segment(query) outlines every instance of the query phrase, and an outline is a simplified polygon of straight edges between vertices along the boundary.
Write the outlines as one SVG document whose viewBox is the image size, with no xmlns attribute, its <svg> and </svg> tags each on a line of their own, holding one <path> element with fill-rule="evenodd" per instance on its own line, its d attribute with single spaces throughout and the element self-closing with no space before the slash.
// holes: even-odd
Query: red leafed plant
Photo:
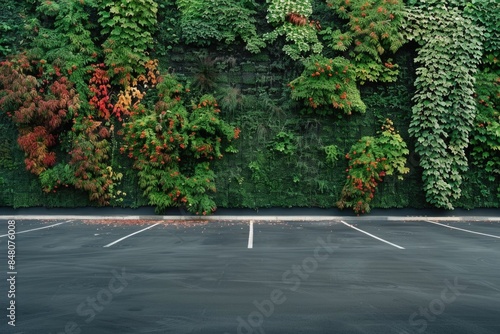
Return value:
<svg viewBox="0 0 500 334">
<path fill-rule="evenodd" d="M 142 74 L 135 79 L 129 73 L 120 80 L 120 84 L 124 89 L 118 93 L 116 98 L 112 104 L 111 99 L 111 79 L 106 69 L 106 65 L 102 63 L 93 65 L 93 75 L 89 82 L 89 88 L 93 95 L 89 102 L 90 106 L 96 111 L 98 117 L 105 120 L 109 120 L 112 116 L 121 121 L 123 117 L 129 117 L 131 109 L 138 104 L 144 97 L 145 93 L 139 89 L 139 85 L 154 87 L 157 82 L 156 76 L 158 73 L 157 68 L 158 64 L 158 60 L 151 60 L 144 64 L 144 66 L 147 72 L 146 75 Z M 115 76 L 120 74 L 124 69 L 112 63 L 113 72 Z"/>
<path fill-rule="evenodd" d="M 94 67 L 93 75 L 89 82 L 89 88 L 93 95 L 89 102 L 90 106 L 94 108 L 98 112 L 98 116 L 108 120 L 111 116 L 113 110 L 113 106 L 110 101 L 110 95 L 109 90 L 111 86 L 110 83 L 110 79 L 106 70 L 105 69 L 105 64 L 100 63 L 102 64 L 92 65 L 93 69 Z"/>
<path fill-rule="evenodd" d="M 18 143 L 25 153 L 26 155 L 25 164 L 27 169 L 33 173 L 38 175 L 46 169 L 53 166 L 56 161 L 56 156 L 54 152 L 49 152 L 49 148 L 55 145 L 56 139 L 54 135 L 47 133 L 47 129 L 42 126 L 38 126 L 30 131 L 24 130 L 26 131 L 21 132 L 18 138 Z M 23 132 L 27 132 L 24 135 Z"/>
<path fill-rule="evenodd" d="M 18 128 L 19 132 L 18 143 L 26 156 L 25 163 L 28 170 L 37 175 L 55 164 L 56 156 L 54 152 L 50 152 L 50 148 L 56 144 L 58 131 L 67 121 L 73 112 L 77 110 L 79 106 L 78 96 L 73 88 L 73 84 L 60 73 L 57 66 L 51 66 L 51 74 L 45 73 L 46 67 L 44 61 L 29 60 L 25 55 L 21 55 L 16 58 L 0 63 L 0 87 L 2 91 L 0 98 L 0 108 L 8 113 Z"/>
</svg>

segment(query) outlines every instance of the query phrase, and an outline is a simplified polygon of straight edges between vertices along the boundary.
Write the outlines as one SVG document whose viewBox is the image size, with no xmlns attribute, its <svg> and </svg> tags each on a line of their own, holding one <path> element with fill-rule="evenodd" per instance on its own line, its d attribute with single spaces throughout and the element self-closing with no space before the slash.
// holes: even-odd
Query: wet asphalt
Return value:
<svg viewBox="0 0 500 334">
<path fill-rule="evenodd" d="M 54 221 L 20 220 L 15 223 L 15 275 L 8 274 L 8 236 L 0 237 L 0 257 L 3 279 L 0 285 L 0 333 L 103 334 L 107 333 L 240 334 L 261 333 L 432 334 L 500 334 L 500 222 L 476 221 L 448 221 L 441 224 L 462 229 L 453 229 L 423 221 L 388 220 L 348 220 L 349 226 L 337 220 L 318 222 L 253 222 L 253 240 L 249 241 L 250 224 L 246 222 L 184 222 L 142 221 L 127 225 L 124 221 L 91 222 L 79 220 L 60 220 Z M 15 327 L 9 324 L 9 307 L 11 300 L 15 300 Z M 0 235 L 8 234 L 8 221 L 0 221 Z M 15 298 L 7 295 L 14 286 Z"/>
</svg>

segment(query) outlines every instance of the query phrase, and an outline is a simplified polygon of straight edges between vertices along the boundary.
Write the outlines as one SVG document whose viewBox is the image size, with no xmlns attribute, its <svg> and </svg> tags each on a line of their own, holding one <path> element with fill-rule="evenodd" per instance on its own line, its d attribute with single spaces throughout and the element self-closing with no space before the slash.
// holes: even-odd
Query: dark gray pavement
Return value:
<svg viewBox="0 0 500 334">
<path fill-rule="evenodd" d="M 253 238 L 250 243 L 250 225 L 248 221 L 173 222 L 151 221 L 129 224 L 125 221 L 89 222 L 78 220 L 16 220 L 15 328 L 8 325 L 8 299 L 7 236 L 0 237 L 0 260 L 2 265 L 0 333 L 70 333 L 74 334 L 137 333 L 188 333 L 219 334 L 250 333 L 443 334 L 500 334 L 500 221 L 434 221 L 446 227 L 423 220 L 379 220 L 374 219 L 303 222 L 253 222 Z M 7 235 L 7 220 L 0 221 L 0 235 Z"/>
</svg>

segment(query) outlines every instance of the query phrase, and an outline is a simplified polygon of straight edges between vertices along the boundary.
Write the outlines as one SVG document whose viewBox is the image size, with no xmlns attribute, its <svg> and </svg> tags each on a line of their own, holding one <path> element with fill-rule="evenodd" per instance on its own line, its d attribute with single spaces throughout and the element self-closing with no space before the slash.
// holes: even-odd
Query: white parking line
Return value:
<svg viewBox="0 0 500 334">
<path fill-rule="evenodd" d="M 18 234 L 25 233 L 38 230 L 49 228 L 59 225 L 75 221 L 73 220 L 69 220 L 64 222 L 54 224 L 52 225 L 36 228 L 28 230 L 22 231 L 16 231 L 15 234 Z M 7 234 L 3 235 L 0 235 L 0 237 L 5 237 L 9 235 Z"/>
<path fill-rule="evenodd" d="M 141 230 L 135 232 L 119 239 L 115 241 L 104 246 L 102 247 L 109 247 L 115 244 L 132 236 L 154 227 L 155 226 L 160 224 L 162 223 L 157 223 Z"/>
<path fill-rule="evenodd" d="M 405 249 L 405 248 L 398 245 L 385 240 L 367 232 L 353 226 L 343 221 L 341 221 L 343 224 L 356 230 L 370 236 L 371 237 L 388 244 L 399 249 Z"/>
<path fill-rule="evenodd" d="M 255 222 L 251 221 L 250 220 L 249 231 L 248 248 L 249 249 L 253 248 L 253 239 L 254 235 L 253 224 Z"/>
<path fill-rule="evenodd" d="M 490 237 L 500 239 L 500 236 L 493 235 L 479 232 L 468 230 L 451 226 L 427 220 L 426 222 L 438 225 L 452 229 L 458 230 L 474 234 L 476 234 Z"/>
</svg>

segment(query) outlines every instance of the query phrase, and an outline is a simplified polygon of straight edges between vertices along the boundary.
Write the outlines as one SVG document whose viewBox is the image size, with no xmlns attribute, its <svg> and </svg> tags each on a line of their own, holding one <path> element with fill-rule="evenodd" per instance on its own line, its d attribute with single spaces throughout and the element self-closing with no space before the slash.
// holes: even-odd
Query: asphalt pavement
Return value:
<svg viewBox="0 0 500 334">
<path fill-rule="evenodd" d="M 263 333 L 430 334 L 500 334 L 500 221 L 456 219 L 439 220 L 425 219 L 335 219 L 311 222 L 289 221 L 167 221 L 158 219 L 126 221 L 122 219 L 89 221 L 73 218 L 53 220 L 20 219 L 10 224 L 6 220 L 0 221 L 0 254 L 4 278 L 0 287 L 2 317 L 0 333 L 104 334 L 109 333 L 191 333 L 216 334 Z M 15 249 L 15 266 L 8 269 L 9 251 Z"/>
</svg>

